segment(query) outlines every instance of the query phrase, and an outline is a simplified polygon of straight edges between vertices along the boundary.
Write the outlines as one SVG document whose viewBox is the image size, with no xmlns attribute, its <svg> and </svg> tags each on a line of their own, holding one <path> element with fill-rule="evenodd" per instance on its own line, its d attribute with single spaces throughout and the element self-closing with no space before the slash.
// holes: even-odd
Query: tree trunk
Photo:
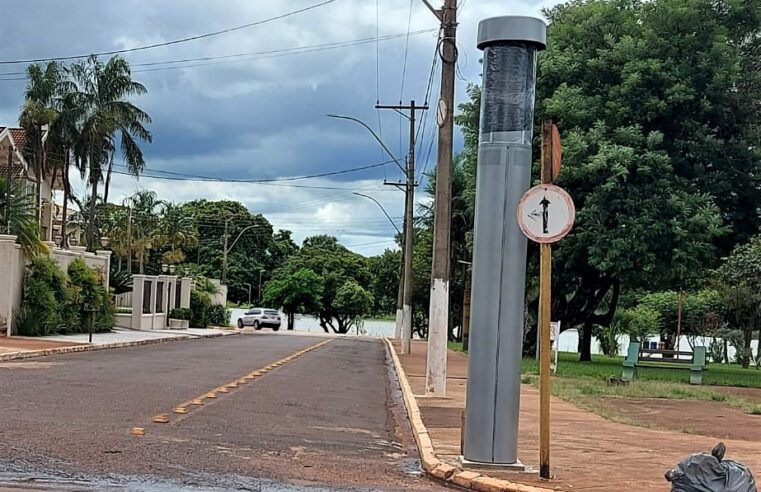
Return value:
<svg viewBox="0 0 761 492">
<path fill-rule="evenodd" d="M 109 202 L 108 201 L 108 196 L 110 187 L 110 183 L 113 165 L 113 160 L 112 158 L 109 162 L 104 188 L 104 196 L 103 200 L 104 204 Z"/>
<path fill-rule="evenodd" d="M 725 364 L 729 364 L 728 349 L 728 342 L 725 337 L 723 340 L 724 354 L 723 352 L 724 358 L 724 362 Z"/>
<path fill-rule="evenodd" d="M 62 249 L 68 249 L 68 243 L 66 231 L 67 225 L 68 204 L 70 193 L 70 186 L 68 172 L 68 149 L 66 152 L 66 162 L 65 162 L 62 176 L 64 189 L 63 192 L 63 204 L 61 224 L 61 237 L 62 235 L 61 246 Z"/>
<path fill-rule="evenodd" d="M 586 322 L 583 326 L 583 331 L 581 339 L 580 355 L 579 362 L 591 362 L 591 354 L 592 332 L 592 323 Z"/>
<path fill-rule="evenodd" d="M 94 241 L 97 194 L 98 181 L 97 177 L 93 178 L 91 176 L 91 193 L 89 211 L 89 216 L 87 228 L 87 247 L 88 251 L 95 251 Z"/>
<path fill-rule="evenodd" d="M 747 369 L 750 365 L 750 361 L 752 354 L 751 343 L 753 336 L 753 328 L 754 320 L 752 319 L 748 321 L 748 325 L 744 331 L 743 338 L 744 353 L 742 359 L 742 368 Z"/>
<path fill-rule="evenodd" d="M 287 329 L 291 331 L 294 330 L 295 321 L 295 314 L 293 313 L 287 313 L 287 321 L 288 325 Z"/>
</svg>

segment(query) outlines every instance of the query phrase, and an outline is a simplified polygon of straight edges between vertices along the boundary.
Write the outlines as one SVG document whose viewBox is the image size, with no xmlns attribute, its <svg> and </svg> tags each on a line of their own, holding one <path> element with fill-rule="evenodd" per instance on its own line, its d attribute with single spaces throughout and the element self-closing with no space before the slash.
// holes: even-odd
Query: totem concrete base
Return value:
<svg viewBox="0 0 761 492">
<path fill-rule="evenodd" d="M 524 472 L 531 472 L 532 470 L 528 469 L 524 464 L 519 461 L 512 463 L 490 463 L 473 461 L 467 460 L 464 456 L 460 456 L 459 461 L 463 469 L 470 469 L 487 468 L 491 470 L 496 470 L 521 473 Z"/>
</svg>

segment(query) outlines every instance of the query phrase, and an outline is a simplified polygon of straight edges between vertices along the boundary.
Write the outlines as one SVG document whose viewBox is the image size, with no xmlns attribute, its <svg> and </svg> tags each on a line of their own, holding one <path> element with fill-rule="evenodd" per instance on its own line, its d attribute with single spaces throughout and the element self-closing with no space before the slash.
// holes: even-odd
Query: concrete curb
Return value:
<svg viewBox="0 0 761 492">
<path fill-rule="evenodd" d="M 98 345 L 80 345 L 65 347 L 61 347 L 4 354 L 0 355 L 0 362 L 32 358 L 45 356 L 66 354 L 70 353 L 123 348 L 145 345 L 164 343 L 173 341 L 199 339 L 202 338 L 212 338 L 235 335 L 240 333 L 214 333 L 206 335 L 185 335 L 162 338 L 124 342 L 120 342 Z"/>
<path fill-rule="evenodd" d="M 474 471 L 464 471 L 442 461 L 437 457 L 434 446 L 427 429 L 423 423 L 420 410 L 396 351 L 390 339 L 386 337 L 386 342 L 394 364 L 414 438 L 418 448 L 423 469 L 430 477 L 445 483 L 480 492 L 557 492 L 556 490 L 515 483 L 505 480 L 490 477 Z"/>
</svg>

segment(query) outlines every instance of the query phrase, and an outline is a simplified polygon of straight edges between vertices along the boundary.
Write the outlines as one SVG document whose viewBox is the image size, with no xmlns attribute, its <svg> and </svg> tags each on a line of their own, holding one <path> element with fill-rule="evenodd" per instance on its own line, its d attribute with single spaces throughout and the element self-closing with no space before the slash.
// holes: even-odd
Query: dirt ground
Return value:
<svg viewBox="0 0 761 492">
<path fill-rule="evenodd" d="M 80 343 L 54 341 L 41 339 L 18 337 L 0 337 L 0 354 L 23 351 L 41 350 L 53 348 L 81 345 Z"/>
<path fill-rule="evenodd" d="M 723 439 L 732 439 L 755 442 L 761 442 L 761 415 L 747 414 L 741 409 L 719 402 L 698 400 L 649 399 L 614 398 L 602 398 L 597 400 L 597 404 L 645 427 Z"/>
</svg>

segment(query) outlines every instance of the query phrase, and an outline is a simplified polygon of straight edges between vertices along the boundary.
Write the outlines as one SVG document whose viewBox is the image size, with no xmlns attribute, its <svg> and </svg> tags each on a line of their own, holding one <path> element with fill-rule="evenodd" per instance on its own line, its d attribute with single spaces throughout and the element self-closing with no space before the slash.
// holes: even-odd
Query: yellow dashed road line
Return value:
<svg viewBox="0 0 761 492">
<path fill-rule="evenodd" d="M 217 387 L 176 406 L 171 412 L 157 415 L 151 418 L 151 422 L 159 424 L 171 423 L 173 414 L 177 414 L 177 418 L 181 418 L 180 416 L 190 413 L 193 408 L 202 407 L 206 399 L 218 399 L 223 397 L 237 389 L 285 364 L 294 360 L 305 354 L 322 346 L 333 340 L 326 340 L 298 351 L 286 357 L 255 370 L 243 376 Z M 134 435 L 142 436 L 145 432 L 143 428 L 133 428 L 130 432 Z"/>
</svg>

